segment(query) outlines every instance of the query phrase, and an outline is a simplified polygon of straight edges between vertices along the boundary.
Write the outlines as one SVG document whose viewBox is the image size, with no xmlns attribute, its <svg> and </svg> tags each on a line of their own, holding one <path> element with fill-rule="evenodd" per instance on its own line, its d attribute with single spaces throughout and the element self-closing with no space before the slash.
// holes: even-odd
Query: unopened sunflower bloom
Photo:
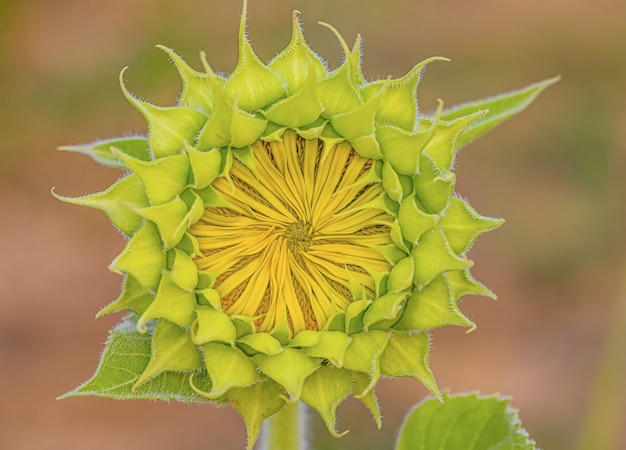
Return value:
<svg viewBox="0 0 626 450">
<path fill-rule="evenodd" d="M 184 87 L 177 106 L 159 107 L 135 98 L 120 80 L 124 94 L 147 120 L 148 136 L 108 140 L 64 149 L 85 152 L 101 163 L 126 170 L 127 174 L 103 193 L 62 200 L 103 210 L 129 241 L 109 268 L 125 277 L 121 296 L 98 314 L 126 311 L 132 312 L 112 333 L 95 377 L 68 395 L 96 395 L 120 398 L 151 398 L 232 403 L 247 424 L 250 448 L 256 440 L 261 422 L 290 403 L 302 401 L 317 411 L 335 437 L 335 409 L 351 393 L 371 410 L 379 426 L 381 417 L 373 389 L 380 377 L 415 377 L 437 397 L 440 395 L 429 366 L 429 330 L 447 325 L 475 326 L 456 306 L 467 295 L 495 296 L 471 276 L 466 253 L 480 235 L 499 226 L 503 220 L 481 216 L 456 193 L 452 166 L 458 149 L 529 104 L 553 79 L 516 92 L 444 111 L 441 105 L 433 116 L 422 115 L 417 111 L 416 89 L 423 68 L 437 57 L 421 62 L 402 78 L 367 82 L 360 68 L 360 37 L 351 49 L 334 29 L 346 55 L 341 66 L 333 70 L 306 44 L 296 12 L 293 16 L 293 36 L 288 46 L 266 65 L 259 60 L 245 35 L 245 6 L 239 34 L 239 60 L 230 77 L 215 75 L 202 53 L 203 73 L 192 69 L 173 51 L 161 46 L 178 68 Z"/>
</svg>

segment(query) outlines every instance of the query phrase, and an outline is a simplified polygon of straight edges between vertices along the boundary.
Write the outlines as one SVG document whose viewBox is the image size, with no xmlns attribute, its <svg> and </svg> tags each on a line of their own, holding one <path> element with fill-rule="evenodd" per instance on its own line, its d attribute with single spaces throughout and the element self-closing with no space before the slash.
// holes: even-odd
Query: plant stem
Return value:
<svg viewBox="0 0 626 450">
<path fill-rule="evenodd" d="M 263 426 L 262 440 L 261 445 L 261 450 L 307 450 L 306 431 L 306 407 L 302 402 L 297 402 L 292 404 L 288 404 L 280 411 L 266 420 Z"/>
</svg>

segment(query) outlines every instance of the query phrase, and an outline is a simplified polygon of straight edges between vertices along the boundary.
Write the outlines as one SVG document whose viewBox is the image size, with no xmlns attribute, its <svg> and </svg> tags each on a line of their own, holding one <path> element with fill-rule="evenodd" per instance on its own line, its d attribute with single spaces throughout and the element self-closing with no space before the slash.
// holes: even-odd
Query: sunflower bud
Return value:
<svg viewBox="0 0 626 450">
<path fill-rule="evenodd" d="M 229 78 L 216 75 L 202 56 L 203 72 L 190 68 L 174 51 L 160 46 L 172 59 L 184 83 L 177 106 L 159 107 L 133 97 L 119 76 L 125 97 L 146 119 L 149 136 L 116 139 L 63 149 L 86 153 L 103 164 L 125 170 L 126 175 L 104 192 L 77 198 L 57 197 L 66 202 L 101 209 L 129 240 L 109 268 L 125 277 L 121 296 L 98 314 L 126 311 L 132 313 L 112 333 L 97 374 L 69 395 L 98 395 L 119 398 L 152 398 L 231 403 L 244 418 L 252 447 L 262 421 L 291 402 L 302 401 L 317 411 L 335 437 L 335 409 L 350 393 L 361 400 L 380 424 L 381 419 L 374 389 L 379 377 L 413 377 L 440 396 L 429 365 L 429 330 L 447 325 L 475 326 L 457 307 L 458 300 L 467 295 L 495 296 L 471 276 L 467 252 L 479 236 L 501 225 L 502 220 L 482 216 L 455 193 L 454 159 L 458 149 L 530 103 L 553 79 L 509 94 L 444 111 L 441 103 L 436 113 L 428 117 L 417 112 L 416 90 L 423 68 L 437 57 L 421 62 L 402 78 L 366 82 L 361 71 L 360 37 L 350 49 L 336 30 L 326 25 L 337 35 L 346 55 L 341 66 L 331 71 L 305 41 L 296 12 L 293 16 L 293 36 L 288 46 L 266 65 L 258 59 L 246 37 L 244 8 L 239 36 L 239 61 Z M 114 372 L 120 357 L 131 376 Z"/>
</svg>

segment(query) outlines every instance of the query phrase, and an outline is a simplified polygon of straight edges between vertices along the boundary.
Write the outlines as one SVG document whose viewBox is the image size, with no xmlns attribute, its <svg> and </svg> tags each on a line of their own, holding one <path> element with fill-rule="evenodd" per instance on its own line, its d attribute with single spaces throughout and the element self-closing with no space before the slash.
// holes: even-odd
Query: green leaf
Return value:
<svg viewBox="0 0 626 450">
<path fill-rule="evenodd" d="M 534 450 L 535 445 L 521 425 L 517 412 L 508 407 L 509 401 L 495 396 L 479 398 L 476 394 L 451 396 L 444 392 L 442 403 L 434 399 L 426 400 L 412 410 L 406 418 L 398 436 L 396 450 L 456 450 L 460 449 L 483 450 Z"/>
<path fill-rule="evenodd" d="M 194 392 L 188 382 L 189 375 L 175 372 L 165 372 L 144 383 L 136 389 L 132 389 L 151 359 L 151 352 L 152 330 L 144 334 L 140 333 L 136 330 L 136 316 L 130 316 L 124 320 L 110 332 L 98 369 L 92 378 L 72 391 L 65 394 L 59 398 L 64 398 L 80 396 L 96 396 L 117 399 L 130 399 L 173 400 L 185 402 L 198 402 L 206 400 Z M 203 371 L 195 375 L 194 382 L 197 386 L 207 391 L 211 389 L 208 377 Z"/>
<path fill-rule="evenodd" d="M 112 148 L 138 159 L 146 161 L 150 160 L 150 154 L 148 137 L 138 136 L 137 137 L 117 138 L 103 140 L 99 140 L 90 144 L 70 146 L 61 146 L 58 150 L 81 153 L 91 157 L 94 160 L 106 166 L 121 169 L 129 169 L 113 151 Z"/>
<path fill-rule="evenodd" d="M 460 105 L 448 110 L 444 112 L 441 118 L 447 121 L 462 117 L 483 110 L 488 110 L 487 114 L 472 123 L 459 137 L 457 142 L 458 148 L 463 147 L 486 133 L 501 122 L 510 117 L 520 112 L 533 102 L 538 95 L 549 86 L 559 81 L 560 77 L 555 77 L 536 83 L 532 84 L 524 88 L 500 95 Z"/>
</svg>

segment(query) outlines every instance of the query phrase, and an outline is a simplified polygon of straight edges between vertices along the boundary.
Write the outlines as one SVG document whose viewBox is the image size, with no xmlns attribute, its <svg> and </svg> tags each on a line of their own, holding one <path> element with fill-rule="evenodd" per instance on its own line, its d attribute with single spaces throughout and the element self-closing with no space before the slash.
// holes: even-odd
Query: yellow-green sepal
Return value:
<svg viewBox="0 0 626 450">
<path fill-rule="evenodd" d="M 398 174 L 389 163 L 385 162 L 382 168 L 382 185 L 384 190 L 390 198 L 394 201 L 399 203 L 402 201 L 404 194 L 404 187 L 401 182 L 400 177 Z"/>
<path fill-rule="evenodd" d="M 353 379 L 351 371 L 334 367 L 329 365 L 322 365 L 312 374 L 305 380 L 300 399 L 314 409 L 320 416 L 324 422 L 330 434 L 337 438 L 344 436 L 348 431 L 340 433 L 336 432 L 336 409 L 352 391 L 353 387 Z"/>
<path fill-rule="evenodd" d="M 422 160 L 420 164 L 420 173 L 413 177 L 413 185 L 417 197 L 427 213 L 434 214 L 439 214 L 446 208 L 454 190 L 456 182 L 456 177 L 454 173 L 447 170 L 441 169 L 427 153 L 422 153 Z"/>
<path fill-rule="evenodd" d="M 350 66 L 349 61 L 347 57 L 343 64 L 337 69 L 330 73 L 317 83 L 317 96 L 324 109 L 322 115 L 326 118 L 332 121 L 335 116 L 347 113 L 359 107 L 362 103 L 357 87 L 353 84 L 350 78 Z"/>
<path fill-rule="evenodd" d="M 199 280 L 197 266 L 189 254 L 179 248 L 175 248 L 172 250 L 174 254 L 173 261 L 170 269 L 172 281 L 182 289 L 189 291 L 193 290 L 197 287 Z"/>
<path fill-rule="evenodd" d="M 418 204 L 414 195 L 412 195 L 402 200 L 397 213 L 397 220 L 401 229 L 403 238 L 415 245 L 426 231 L 434 227 L 439 220 L 439 216 L 425 212 L 421 208 Z"/>
<path fill-rule="evenodd" d="M 313 123 L 319 118 L 323 108 L 316 96 L 316 76 L 313 68 L 311 68 L 307 79 L 298 90 L 288 97 L 279 101 L 263 112 L 264 116 L 273 123 L 293 129 L 297 129 Z"/>
<path fill-rule="evenodd" d="M 385 123 L 392 123 L 408 131 L 412 131 L 415 127 L 417 108 L 417 99 L 416 92 L 422 71 L 426 65 L 435 60 L 446 61 L 450 60 L 442 57 L 431 57 L 417 64 L 403 77 L 396 79 L 390 79 L 375 81 L 363 87 L 361 92 L 366 100 L 370 98 L 383 88 L 386 92 L 378 107 L 376 115 L 378 122 Z"/>
<path fill-rule="evenodd" d="M 161 277 L 161 272 L 165 269 L 166 259 L 162 246 L 160 236 L 156 227 L 152 222 L 145 221 L 143 225 L 131 239 L 122 251 L 112 262 L 109 266 L 110 270 L 117 273 L 126 273 L 130 274 L 145 288 L 153 292 L 157 290 Z"/>
<path fill-rule="evenodd" d="M 413 132 L 391 124 L 379 123 L 376 126 L 376 135 L 380 145 L 384 160 L 390 164 L 397 173 L 409 176 L 415 176 L 419 171 L 422 151 L 430 139 L 430 130 L 424 130 Z"/>
<path fill-rule="evenodd" d="M 120 179 L 114 184 L 104 191 L 89 195 L 78 197 L 67 197 L 59 195 L 52 191 L 52 195 L 56 198 L 67 203 L 94 208 L 103 211 L 116 228 L 128 237 L 133 236 L 143 222 L 143 218 L 135 212 L 135 208 L 140 208 L 148 206 L 149 202 L 144 190 L 143 184 L 140 178 L 135 174 L 131 174 Z"/>
<path fill-rule="evenodd" d="M 459 148 L 458 141 L 463 132 L 474 122 L 478 120 L 485 115 L 488 111 L 482 110 L 453 120 L 435 119 L 431 127 L 431 137 L 423 149 L 424 153 L 428 154 L 438 167 L 445 171 L 451 169 L 456 154 Z"/>
<path fill-rule="evenodd" d="M 210 400 L 218 400 L 234 388 L 245 388 L 260 382 L 262 379 L 261 375 L 257 372 L 255 363 L 240 349 L 236 347 L 215 342 L 202 345 L 204 356 L 204 361 L 211 383 L 212 387 L 210 392 L 204 392 L 194 389 L 199 394 Z"/>
<path fill-rule="evenodd" d="M 324 64 L 313 50 L 309 47 L 304 38 L 303 33 L 298 18 L 298 12 L 294 11 L 292 17 L 292 37 L 288 46 L 268 63 L 268 67 L 281 78 L 286 85 L 289 95 L 292 95 L 299 90 L 312 76 L 314 80 L 323 78 L 326 74 L 326 70 Z"/>
<path fill-rule="evenodd" d="M 220 175 L 222 168 L 222 156 L 220 150 L 215 148 L 205 151 L 200 151 L 189 144 L 185 143 L 184 148 L 189 160 L 191 171 L 193 175 L 193 186 L 195 189 L 202 190 L 211 184 Z"/>
<path fill-rule="evenodd" d="M 233 108 L 223 89 L 222 84 L 218 76 L 214 74 L 207 62 L 205 52 L 201 52 L 200 56 L 208 77 L 211 88 L 213 99 L 213 112 L 198 135 L 195 145 L 198 150 L 203 151 L 208 151 L 215 148 L 219 148 L 228 145 L 231 140 Z"/>
<path fill-rule="evenodd" d="M 320 358 L 331 362 L 335 367 L 339 368 L 343 367 L 343 361 L 346 349 L 348 347 L 350 340 L 349 336 L 342 332 L 336 331 L 318 331 L 319 338 L 317 342 L 312 345 L 308 346 L 302 350 L 307 356 L 314 358 Z"/>
<path fill-rule="evenodd" d="M 186 230 L 183 224 L 184 217 L 189 212 L 186 203 L 179 196 L 169 202 L 145 208 L 136 209 L 136 212 L 146 219 L 157 225 L 162 240 L 164 244 L 164 249 L 170 249 L 180 242 Z"/>
<path fill-rule="evenodd" d="M 251 356 L 258 353 L 262 353 L 270 356 L 278 354 L 282 351 L 282 346 L 280 342 L 269 333 L 261 332 L 255 332 L 257 333 L 252 333 L 242 336 L 237 339 L 237 346 L 241 348 L 245 353 Z"/>
<path fill-rule="evenodd" d="M 305 379 L 318 369 L 319 365 L 318 361 L 307 356 L 299 350 L 291 348 L 285 348 L 280 354 L 272 355 L 258 354 L 252 357 L 262 372 L 269 377 L 281 385 L 287 392 L 293 401 L 300 398 Z M 285 370 L 288 366 L 289 370 Z"/>
<path fill-rule="evenodd" d="M 471 274 L 469 270 L 461 270 L 457 271 L 450 271 L 445 274 L 446 277 L 450 286 L 453 298 L 457 301 L 469 295 L 474 295 L 487 297 L 495 300 L 497 297 L 493 292 L 474 278 Z"/>
<path fill-rule="evenodd" d="M 361 395 L 364 396 L 375 386 L 381 374 L 380 367 L 380 360 L 383 352 L 388 344 L 389 332 L 376 329 L 351 335 L 350 343 L 345 351 L 343 368 L 365 374 L 369 377 L 369 384 L 362 390 Z"/>
<path fill-rule="evenodd" d="M 247 450 L 252 450 L 258 437 L 263 421 L 281 410 L 285 405 L 284 395 L 285 393 L 282 387 L 270 379 L 264 378 L 262 381 L 248 387 L 231 389 L 228 393 L 228 398 L 243 420 L 246 426 L 247 432 Z"/>
<path fill-rule="evenodd" d="M 258 59 L 245 35 L 245 17 L 242 17 L 239 34 L 239 58 L 236 66 L 228 80 L 224 89 L 229 98 L 235 99 L 238 106 L 247 112 L 253 112 L 275 102 L 286 94 L 286 90 L 281 80 L 275 73 Z"/>
<path fill-rule="evenodd" d="M 148 133 L 151 152 L 156 159 L 175 154 L 182 150 L 184 142 L 193 142 L 196 136 L 208 119 L 207 114 L 196 109 L 184 107 L 160 107 L 137 99 L 127 90 L 123 79 L 124 69 L 120 74 L 120 85 L 127 99 L 144 117 L 148 126 Z"/>
<path fill-rule="evenodd" d="M 379 430 L 382 426 L 382 419 L 377 398 L 375 394 L 375 389 L 368 388 L 370 384 L 370 379 L 366 374 L 359 372 L 353 372 L 354 386 L 354 396 L 360 400 L 368 409 L 371 413 Z"/>
<path fill-rule="evenodd" d="M 164 246 L 165 251 L 179 244 L 185 234 L 192 224 L 198 221 L 204 212 L 204 204 L 202 198 L 192 190 L 185 192 L 187 201 L 180 197 L 177 197 L 167 203 L 136 210 L 140 215 L 156 224 L 159 230 Z"/>
<path fill-rule="evenodd" d="M 168 54 L 175 66 L 181 78 L 182 84 L 182 91 L 179 98 L 179 106 L 201 110 L 207 114 L 211 113 L 213 109 L 213 98 L 212 91 L 208 75 L 197 71 L 193 69 L 178 55 L 173 50 L 161 45 L 156 46 Z"/>
<path fill-rule="evenodd" d="M 222 311 L 209 306 L 197 306 L 195 310 L 197 318 L 193 323 L 190 330 L 191 338 L 194 344 L 199 346 L 213 342 L 218 342 L 230 344 L 234 344 L 237 337 L 237 331 L 235 326 L 229 316 Z"/>
<path fill-rule="evenodd" d="M 412 249 L 411 256 L 414 260 L 414 276 L 413 281 L 419 290 L 429 283 L 442 273 L 452 270 L 463 270 L 469 268 L 472 264 L 466 259 L 460 257 L 453 253 L 446 241 L 442 231 L 435 227 L 425 232 L 420 238 L 416 246 Z"/>
<path fill-rule="evenodd" d="M 365 158 L 377 160 L 382 159 L 382 155 L 380 145 L 376 138 L 375 126 L 374 119 L 377 106 L 380 101 L 382 94 L 373 97 L 363 104 L 347 112 L 331 117 L 331 123 L 334 129 L 343 137 L 350 142 L 356 152 L 360 155 Z"/>
<path fill-rule="evenodd" d="M 159 320 L 154 328 L 151 344 L 151 357 L 149 362 L 145 369 L 135 383 L 132 390 L 135 390 L 149 380 L 165 372 L 188 373 L 194 372 L 203 368 L 203 363 L 202 356 L 197 346 L 193 344 L 187 330 L 177 325 L 166 320 Z"/>
<path fill-rule="evenodd" d="M 267 126 L 267 121 L 254 112 L 241 106 L 239 95 L 230 99 L 224 90 L 217 76 L 211 70 L 206 61 L 205 54 L 200 54 L 207 73 L 214 97 L 214 112 L 210 116 L 199 133 L 195 145 L 199 151 L 208 151 L 226 146 L 240 148 L 250 145 L 264 133 Z"/>
<path fill-rule="evenodd" d="M 365 313 L 363 318 L 363 322 L 365 329 L 374 329 L 385 330 L 390 328 L 398 319 L 403 309 L 403 305 L 407 296 L 408 292 L 402 292 L 398 293 L 389 293 L 379 297 L 373 301 Z"/>
<path fill-rule="evenodd" d="M 345 326 L 344 324 L 345 333 L 349 335 L 356 333 L 363 330 L 363 317 L 366 311 L 370 304 L 370 301 L 366 299 L 361 299 L 352 302 L 348 305 L 345 311 Z"/>
<path fill-rule="evenodd" d="M 146 323 L 153 319 L 165 319 L 178 325 L 185 327 L 189 327 L 196 317 L 195 311 L 197 306 L 195 294 L 186 290 L 180 288 L 172 279 L 171 272 L 163 271 L 161 278 L 160 283 L 153 301 L 140 317 L 137 323 L 138 330 L 143 331 L 146 329 Z"/>
<path fill-rule="evenodd" d="M 428 334 L 424 332 L 413 334 L 405 334 L 391 333 L 389 339 L 388 343 L 380 359 L 380 370 L 383 375 L 393 377 L 411 377 L 416 379 L 422 383 L 435 397 L 440 398 L 440 393 L 429 365 L 429 358 L 430 342 Z"/>
<path fill-rule="evenodd" d="M 415 266 L 415 261 L 411 256 L 407 256 L 399 261 L 391 270 L 386 280 L 386 287 L 388 292 L 393 293 L 399 292 L 412 289 Z"/>
<path fill-rule="evenodd" d="M 184 154 L 173 155 L 150 161 L 143 161 L 114 150 L 114 152 L 128 167 L 131 170 L 137 174 L 143 183 L 146 194 L 150 201 L 152 206 L 157 206 L 168 202 L 180 195 L 188 183 L 189 173 L 189 158 Z"/>
<path fill-rule="evenodd" d="M 126 273 L 122 287 L 121 292 L 118 298 L 102 309 L 96 314 L 96 319 L 104 315 L 122 311 L 127 311 L 132 312 L 138 315 L 142 314 L 154 299 L 153 295 L 148 292 L 132 275 Z"/>
<path fill-rule="evenodd" d="M 481 235 L 498 227 L 504 223 L 504 219 L 496 219 L 483 216 L 479 214 L 465 201 L 457 197 L 453 197 L 444 215 L 439 223 L 452 250 L 457 254 L 461 254 L 468 250 Z"/>
<path fill-rule="evenodd" d="M 431 282 L 420 291 L 415 291 L 408 299 L 401 317 L 394 325 L 394 330 L 404 332 L 408 332 L 429 330 L 449 325 L 459 326 L 471 328 L 475 328 L 475 324 L 468 319 L 457 307 L 456 300 L 452 294 L 449 284 L 445 275 L 440 275 Z"/>
</svg>

